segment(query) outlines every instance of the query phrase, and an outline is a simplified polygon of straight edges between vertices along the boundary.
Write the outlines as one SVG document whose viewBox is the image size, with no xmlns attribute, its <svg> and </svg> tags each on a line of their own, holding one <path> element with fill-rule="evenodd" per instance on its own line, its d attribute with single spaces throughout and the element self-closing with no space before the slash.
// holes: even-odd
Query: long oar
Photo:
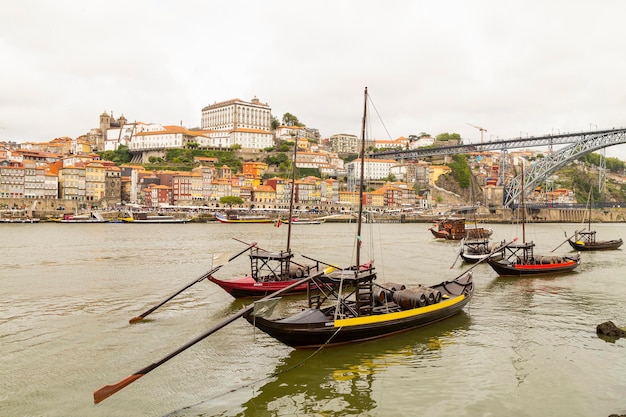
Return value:
<svg viewBox="0 0 626 417">
<path fill-rule="evenodd" d="M 255 307 L 253 303 L 223 321 L 219 324 L 187 343 L 158 361 L 142 369 L 114 384 L 110 385 L 106 385 L 94 392 L 94 403 L 97 404 L 158 367 L 192 346 L 204 339 L 210 335 L 251 311 Z M 266 301 L 294 288 L 312 279 L 318 278 L 326 272 L 321 271 L 313 275 L 302 279 L 257 301 Z"/>
<path fill-rule="evenodd" d="M 571 238 L 576 236 L 579 232 L 579 231 L 576 231 L 574 234 L 568 237 L 567 236 L 566 232 L 565 234 L 566 238 L 562 243 L 552 250 L 549 252 L 553 252 L 559 248 L 564 244 L 568 242 Z M 585 229 L 584 227 L 581 231 L 584 231 Z"/>
<path fill-rule="evenodd" d="M 231 257 L 225 262 L 221 264 L 216 266 L 198 278 L 189 283 L 185 286 L 179 290 L 157 305 L 148 310 L 140 315 L 129 320 L 129 323 L 133 324 L 141 321 L 147 316 L 166 303 L 184 291 L 199 282 L 200 282 L 213 274 L 226 264 L 230 262 L 241 255 L 247 251 L 252 247 L 257 246 L 254 241 L 249 247 Z"/>
<path fill-rule="evenodd" d="M 461 248 L 454 261 L 450 268 L 451 269 L 453 268 L 456 263 L 458 259 L 461 255 L 463 251 L 464 239 L 461 244 Z"/>
</svg>

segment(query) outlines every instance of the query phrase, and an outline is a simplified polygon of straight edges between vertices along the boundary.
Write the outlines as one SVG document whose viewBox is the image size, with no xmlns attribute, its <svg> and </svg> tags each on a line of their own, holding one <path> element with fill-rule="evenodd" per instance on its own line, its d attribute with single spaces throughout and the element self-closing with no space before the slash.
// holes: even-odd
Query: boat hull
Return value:
<svg viewBox="0 0 626 417">
<path fill-rule="evenodd" d="M 229 218 L 218 213 L 215 216 L 216 220 L 220 222 L 220 223 L 229 224 L 252 223 L 273 223 L 272 219 L 264 217 L 254 218 Z"/>
<path fill-rule="evenodd" d="M 573 249 L 580 251 L 608 250 L 614 250 L 619 248 L 623 243 L 623 241 L 620 237 L 620 239 L 606 241 L 588 242 L 583 242 L 579 243 L 570 239 L 569 238 L 568 242 Z"/>
<path fill-rule="evenodd" d="M 542 275 L 563 273 L 572 271 L 580 265 L 580 256 L 573 256 L 571 257 L 566 257 L 563 262 L 551 264 L 526 264 L 514 263 L 503 259 L 497 260 L 491 259 L 487 260 L 490 266 L 501 276 L 523 276 Z"/>
<path fill-rule="evenodd" d="M 338 345 L 377 339 L 424 326 L 449 318 L 457 314 L 470 302 L 474 290 L 471 273 L 468 273 L 461 279 L 440 284 L 429 288 L 436 289 L 445 295 L 445 300 L 426 306 L 390 312 L 384 312 L 386 307 L 378 307 L 379 313 L 358 317 L 334 320 L 330 319 L 319 309 L 309 309 L 286 319 L 278 320 L 270 320 L 256 316 L 252 313 L 245 315 L 246 320 L 251 324 L 272 337 L 289 346 L 299 349 Z M 446 288 L 454 288 L 450 293 Z"/>
<path fill-rule="evenodd" d="M 257 282 L 250 275 L 239 279 L 229 280 L 223 280 L 210 276 L 208 279 L 222 288 L 229 294 L 235 298 L 244 298 L 263 297 L 269 295 L 301 280 L 301 278 L 278 281 L 273 281 Z M 285 294 L 292 294 L 305 293 L 307 290 L 307 283 L 295 287 Z"/>
</svg>

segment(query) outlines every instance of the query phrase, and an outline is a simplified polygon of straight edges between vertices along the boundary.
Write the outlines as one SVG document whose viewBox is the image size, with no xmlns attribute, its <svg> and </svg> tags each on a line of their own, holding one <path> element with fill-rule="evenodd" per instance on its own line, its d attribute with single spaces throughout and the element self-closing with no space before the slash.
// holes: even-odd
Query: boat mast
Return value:
<svg viewBox="0 0 626 417">
<path fill-rule="evenodd" d="M 363 201 L 363 197 L 365 152 L 365 138 L 366 128 L 367 106 L 368 92 L 365 86 L 364 95 L 364 106 L 362 122 L 361 142 L 360 153 L 360 170 L 359 193 L 359 209 L 357 223 L 357 240 L 356 263 L 357 272 L 360 265 L 360 254 L 362 242 L 361 232 L 362 228 Z"/>
<path fill-rule="evenodd" d="M 524 163 L 522 159 L 521 168 L 521 196 L 522 218 L 522 242 L 526 244 L 525 233 L 525 196 L 524 189 L 525 185 L 524 172 Z"/>
<path fill-rule="evenodd" d="M 297 148 L 298 136 L 298 131 L 296 131 L 296 135 L 294 140 L 294 144 L 292 164 L 292 174 L 290 196 L 290 201 L 288 223 L 288 227 L 287 244 L 286 251 L 290 252 L 291 229 L 292 225 L 293 214 L 293 210 L 295 194 L 295 189 L 296 167 Z"/>
</svg>

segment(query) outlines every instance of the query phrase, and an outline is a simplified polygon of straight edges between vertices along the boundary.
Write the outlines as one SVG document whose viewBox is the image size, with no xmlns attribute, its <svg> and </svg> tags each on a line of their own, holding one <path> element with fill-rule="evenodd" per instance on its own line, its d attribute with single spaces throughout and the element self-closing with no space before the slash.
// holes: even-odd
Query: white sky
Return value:
<svg viewBox="0 0 626 417">
<path fill-rule="evenodd" d="M 363 90 L 366 85 L 381 121 L 371 119 L 376 139 L 386 139 L 424 132 L 434 135 L 444 132 L 461 134 L 466 143 L 480 141 L 480 131 L 467 123 L 485 128 L 484 140 L 501 139 L 626 126 L 626 0 L 431 1 L 317 0 L 313 1 L 191 0 L 166 1 L 2 0 L 0 19 L 0 141 L 47 141 L 60 136 L 78 137 L 96 126 L 103 110 L 136 121 L 199 127 L 202 106 L 235 98 L 248 101 L 255 96 L 271 106 L 273 115 L 280 119 L 288 111 L 326 137 L 336 133 L 360 134 Z M 626 159 L 626 144 L 607 149 L 607 155 Z"/>
</svg>

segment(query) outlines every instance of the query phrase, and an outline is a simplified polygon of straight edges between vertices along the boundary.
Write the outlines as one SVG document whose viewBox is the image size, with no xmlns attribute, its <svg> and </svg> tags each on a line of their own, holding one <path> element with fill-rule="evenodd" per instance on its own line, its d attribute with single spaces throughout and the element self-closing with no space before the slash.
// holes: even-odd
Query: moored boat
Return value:
<svg viewBox="0 0 626 417">
<path fill-rule="evenodd" d="M 522 164 L 521 181 L 521 209 L 522 243 L 514 243 L 501 249 L 500 258 L 496 259 L 489 258 L 487 261 L 492 268 L 500 275 L 507 276 L 518 276 L 541 275 L 569 272 L 576 268 L 580 265 L 580 254 L 558 256 L 554 255 L 541 256 L 534 254 L 534 242 L 527 242 L 525 232 L 525 213 L 526 209 L 524 201 L 524 170 Z"/>
<path fill-rule="evenodd" d="M 573 249 L 580 251 L 607 250 L 615 250 L 622 246 L 623 242 L 621 238 L 609 240 L 596 240 L 596 231 L 592 230 L 590 231 L 576 231 L 574 237 L 568 239 L 568 242 Z"/>
<path fill-rule="evenodd" d="M 533 251 L 535 244 L 532 242 L 523 242 L 519 244 L 512 244 L 503 249 L 500 259 L 488 259 L 487 261 L 492 268 L 500 275 L 505 276 L 516 276 L 539 275 L 562 273 L 571 271 L 580 265 L 580 255 L 578 254 L 559 256 L 540 256 L 534 255 Z"/>
<path fill-rule="evenodd" d="M 60 217 L 54 217 L 49 219 L 49 221 L 59 223 L 70 223 L 74 224 L 79 223 L 106 223 L 110 221 L 106 219 L 98 212 L 92 212 L 84 215 L 76 215 L 73 213 L 65 213 Z"/>
<path fill-rule="evenodd" d="M 488 238 L 477 239 L 465 238 L 462 241 L 460 252 L 460 257 L 467 263 L 476 263 L 490 256 L 493 258 L 501 256 L 499 253 L 492 253 L 495 247 L 491 245 Z"/>
<path fill-rule="evenodd" d="M 171 215 L 159 214 L 155 215 L 151 215 L 146 212 L 133 212 L 123 217 L 121 217 L 118 219 L 125 223 L 142 224 L 146 224 L 155 223 L 160 224 L 162 223 L 171 224 L 169 223 L 178 224 L 190 222 L 188 218 L 178 218 Z"/>
<path fill-rule="evenodd" d="M 255 214 L 234 210 L 226 210 L 224 214 L 219 212 L 215 213 L 215 218 L 221 223 L 263 223 L 273 223 L 273 220 L 269 217 L 265 215 Z"/>
<path fill-rule="evenodd" d="M 434 225 L 429 229 L 435 238 L 450 240 L 461 240 L 465 238 L 472 238 L 474 239 L 487 238 L 492 235 L 493 231 L 489 228 L 480 227 L 466 228 L 465 218 L 447 217 L 436 221 Z"/>
<path fill-rule="evenodd" d="M 360 258 L 363 204 L 363 187 L 359 187 L 359 210 L 356 237 L 356 260 L 354 266 L 311 276 L 308 281 L 308 308 L 287 317 L 272 320 L 265 315 L 265 301 L 259 303 L 259 308 L 250 309 L 244 316 L 248 322 L 272 337 L 294 348 L 308 348 L 358 342 L 387 336 L 433 323 L 456 315 L 471 299 L 475 290 L 471 272 L 467 272 L 452 280 L 429 286 L 414 286 L 410 288 L 396 284 L 376 284 L 377 272 L 372 261 L 361 267 Z M 361 142 L 361 182 L 364 178 L 364 148 L 368 96 L 366 87 Z"/>
<path fill-rule="evenodd" d="M 596 240 L 596 231 L 591 229 L 591 218 L 592 214 L 591 207 L 591 199 L 592 191 L 590 188 L 589 198 L 588 202 L 589 206 L 588 223 L 587 228 L 580 231 L 576 230 L 572 237 L 568 238 L 568 242 L 571 247 L 576 250 L 583 251 L 606 250 L 615 250 L 622 246 L 623 242 L 621 238 L 609 240 Z"/>
<path fill-rule="evenodd" d="M 207 278 L 235 298 L 256 297 L 262 297 L 290 286 L 304 277 L 321 270 L 319 263 L 308 265 L 293 262 L 293 255 L 291 251 L 270 252 L 255 246 L 250 248 L 250 274 L 240 278 L 228 280 L 219 279 L 211 275 Z M 306 282 L 291 289 L 286 293 L 292 294 L 306 292 L 308 288 Z"/>
<path fill-rule="evenodd" d="M 281 222 L 290 223 L 296 225 L 312 225 L 321 224 L 325 222 L 325 220 L 323 219 L 301 218 L 303 217 L 292 217 L 291 220 L 287 219 L 285 220 L 281 220 Z"/>
</svg>

